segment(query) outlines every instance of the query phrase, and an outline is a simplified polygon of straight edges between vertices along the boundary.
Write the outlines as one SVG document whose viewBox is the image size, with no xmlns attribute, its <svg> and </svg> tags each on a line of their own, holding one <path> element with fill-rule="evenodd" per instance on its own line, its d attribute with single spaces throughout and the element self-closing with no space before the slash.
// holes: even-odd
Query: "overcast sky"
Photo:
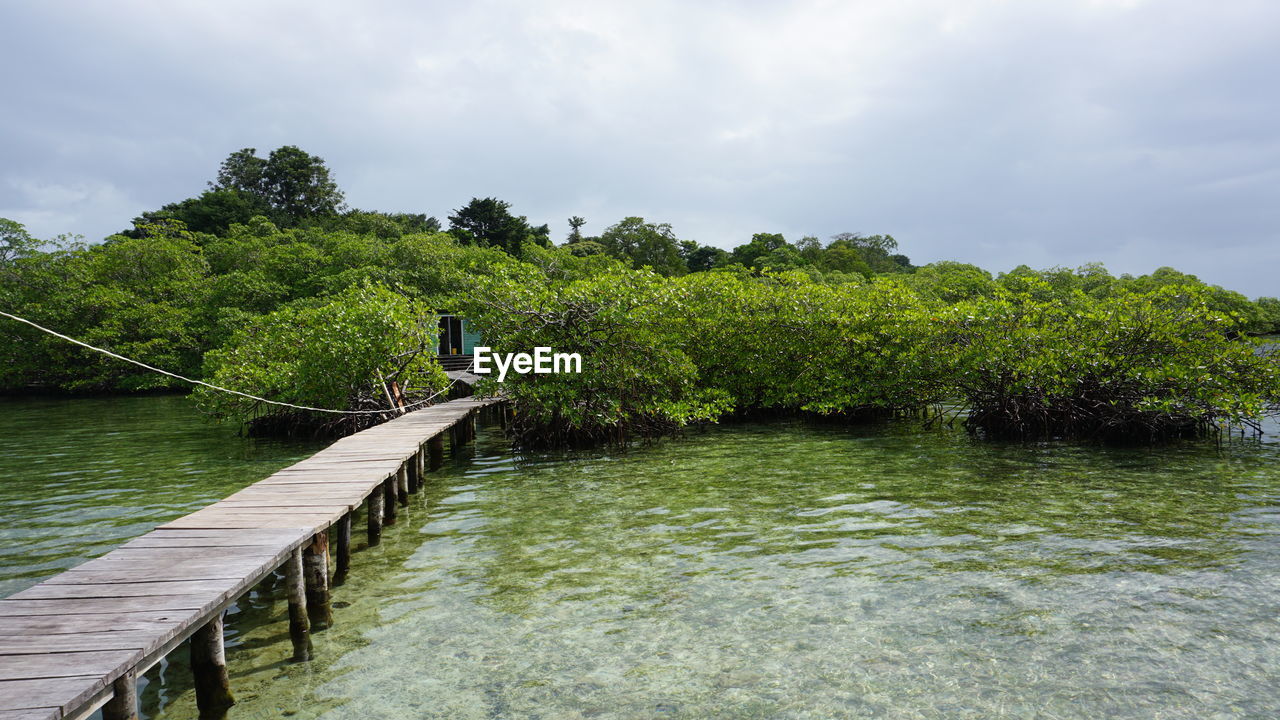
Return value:
<svg viewBox="0 0 1280 720">
<path fill-rule="evenodd" d="M 326 159 L 352 207 L 446 215 L 475 196 L 497 196 L 563 239 L 569 215 L 584 215 L 592 235 L 629 214 L 672 224 L 679 237 L 730 248 L 760 231 L 826 237 L 839 232 L 890 233 L 915 263 L 955 258 L 998 271 L 1024 263 L 1039 267 L 1103 261 L 1115 272 L 1145 272 L 1168 264 L 1254 296 L 1280 292 L 1280 4 L 1265 1 L 783 2 L 227 2 L 4 3 L 1 10 L 0 215 L 23 222 L 38 237 L 77 232 L 94 241 L 125 227 L 139 212 L 200 193 L 228 152 L 293 144 Z"/>
</svg>

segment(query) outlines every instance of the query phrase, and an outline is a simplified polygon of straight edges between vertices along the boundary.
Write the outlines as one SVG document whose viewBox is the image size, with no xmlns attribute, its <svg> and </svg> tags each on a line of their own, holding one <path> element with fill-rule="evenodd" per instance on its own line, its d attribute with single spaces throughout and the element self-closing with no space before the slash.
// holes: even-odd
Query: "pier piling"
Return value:
<svg viewBox="0 0 1280 720">
<path fill-rule="evenodd" d="M 348 512 L 339 519 L 336 528 L 336 542 L 337 546 L 336 561 L 336 567 L 333 579 L 333 585 L 340 585 L 344 583 L 350 568 L 351 550 L 352 512 Z"/>
<path fill-rule="evenodd" d="M 417 453 L 406 460 L 407 480 L 408 494 L 415 494 L 419 491 L 420 485 L 420 470 Z"/>
<path fill-rule="evenodd" d="M 305 587 L 303 564 L 303 552 L 300 548 L 291 552 L 285 564 L 289 611 L 289 628 L 294 651 L 293 660 L 297 662 L 309 660 L 311 655 L 310 628 Z"/>
<path fill-rule="evenodd" d="M 384 502 L 383 505 L 384 514 L 383 521 L 384 526 L 390 526 L 395 524 L 397 520 L 397 506 L 398 502 L 397 479 L 394 475 L 385 479 L 383 483 Z"/>
<path fill-rule="evenodd" d="M 383 505 L 385 497 L 381 485 L 367 497 L 368 546 L 375 546 L 380 543 L 383 523 L 384 510 Z"/>
<path fill-rule="evenodd" d="M 103 720 L 138 720 L 138 703 L 136 677 L 136 673 L 130 670 L 113 682 L 113 696 L 102 706 L 102 714 Z"/>
<path fill-rule="evenodd" d="M 321 532 L 316 534 L 303 553 L 306 606 L 311 626 L 316 629 L 324 629 L 332 624 L 328 570 L 329 557 L 327 532 Z"/>
<path fill-rule="evenodd" d="M 409 492 L 409 475 L 408 464 L 407 462 L 398 469 L 396 476 L 396 484 L 397 498 L 400 505 L 407 505 Z"/>
<path fill-rule="evenodd" d="M 443 464 L 444 438 L 442 434 L 437 434 L 429 439 L 427 444 L 428 454 L 427 466 L 429 471 L 434 471 L 440 468 Z"/>
<path fill-rule="evenodd" d="M 194 632 L 190 640 L 191 662 L 197 705 L 202 717 L 215 716 L 234 704 L 234 698 L 231 692 L 225 657 L 223 617 L 220 613 Z"/>
</svg>

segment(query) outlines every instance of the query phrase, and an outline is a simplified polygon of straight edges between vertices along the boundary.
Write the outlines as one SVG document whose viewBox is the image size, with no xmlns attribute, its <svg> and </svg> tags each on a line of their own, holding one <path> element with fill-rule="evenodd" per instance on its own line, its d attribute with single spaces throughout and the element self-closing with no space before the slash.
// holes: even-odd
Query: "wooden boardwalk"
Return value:
<svg viewBox="0 0 1280 720">
<path fill-rule="evenodd" d="M 344 577 L 349 567 L 352 513 L 366 504 L 370 545 L 378 542 L 383 524 L 394 522 L 397 507 L 421 487 L 424 472 L 440 465 L 446 434 L 454 444 L 472 439 L 477 411 L 501 400 L 464 398 L 422 409 L 340 440 L 320 452 L 214 504 L 166 524 L 110 552 L 0 601 L 0 720 L 53 720 L 84 717 L 102 706 L 105 720 L 136 718 L 136 677 L 190 637 L 197 695 L 202 711 L 230 704 L 222 640 L 222 616 L 226 607 L 282 566 L 286 574 L 295 659 L 308 658 L 310 625 L 328 623 L 330 571 L 329 539 L 331 527 L 336 547 L 336 577 Z"/>
</svg>

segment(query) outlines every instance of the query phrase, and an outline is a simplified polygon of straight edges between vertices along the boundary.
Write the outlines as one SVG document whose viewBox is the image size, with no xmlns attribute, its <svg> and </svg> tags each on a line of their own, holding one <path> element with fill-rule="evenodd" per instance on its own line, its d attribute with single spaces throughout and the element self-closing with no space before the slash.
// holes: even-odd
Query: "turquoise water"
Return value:
<svg viewBox="0 0 1280 720">
<path fill-rule="evenodd" d="M 335 590 L 335 627 L 315 635 L 316 661 L 289 664 L 285 604 L 277 588 L 261 587 L 230 616 L 229 664 L 238 698 L 230 718 L 1270 718 L 1280 716 L 1280 512 L 1280 446 L 1251 440 L 1134 449 L 981 443 L 953 431 L 930 432 L 895 424 L 850 428 L 787 422 L 719 428 L 649 447 L 565 456 L 513 454 L 492 430 L 435 476 L 379 547 L 357 553 L 349 583 Z M 146 713 L 155 718 L 196 718 L 182 653 L 150 674 L 143 696 Z"/>
<path fill-rule="evenodd" d="M 177 396 L 86 399 L 28 399 L 0 398 L 0 507 L 6 521 L 0 525 L 0 597 L 17 592 L 49 576 L 104 553 L 128 539 L 217 500 L 315 451 L 318 444 L 256 440 L 238 437 L 234 426 L 208 424 L 185 398 Z"/>
</svg>

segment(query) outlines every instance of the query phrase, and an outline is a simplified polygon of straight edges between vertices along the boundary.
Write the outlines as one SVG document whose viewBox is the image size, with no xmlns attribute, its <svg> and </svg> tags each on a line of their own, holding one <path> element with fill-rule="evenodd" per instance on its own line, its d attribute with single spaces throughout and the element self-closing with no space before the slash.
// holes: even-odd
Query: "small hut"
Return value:
<svg viewBox="0 0 1280 720">
<path fill-rule="evenodd" d="M 445 311 L 439 311 L 439 340 L 438 359 L 445 370 L 465 370 L 470 368 L 473 359 L 474 347 L 482 341 L 466 319 Z"/>
</svg>

